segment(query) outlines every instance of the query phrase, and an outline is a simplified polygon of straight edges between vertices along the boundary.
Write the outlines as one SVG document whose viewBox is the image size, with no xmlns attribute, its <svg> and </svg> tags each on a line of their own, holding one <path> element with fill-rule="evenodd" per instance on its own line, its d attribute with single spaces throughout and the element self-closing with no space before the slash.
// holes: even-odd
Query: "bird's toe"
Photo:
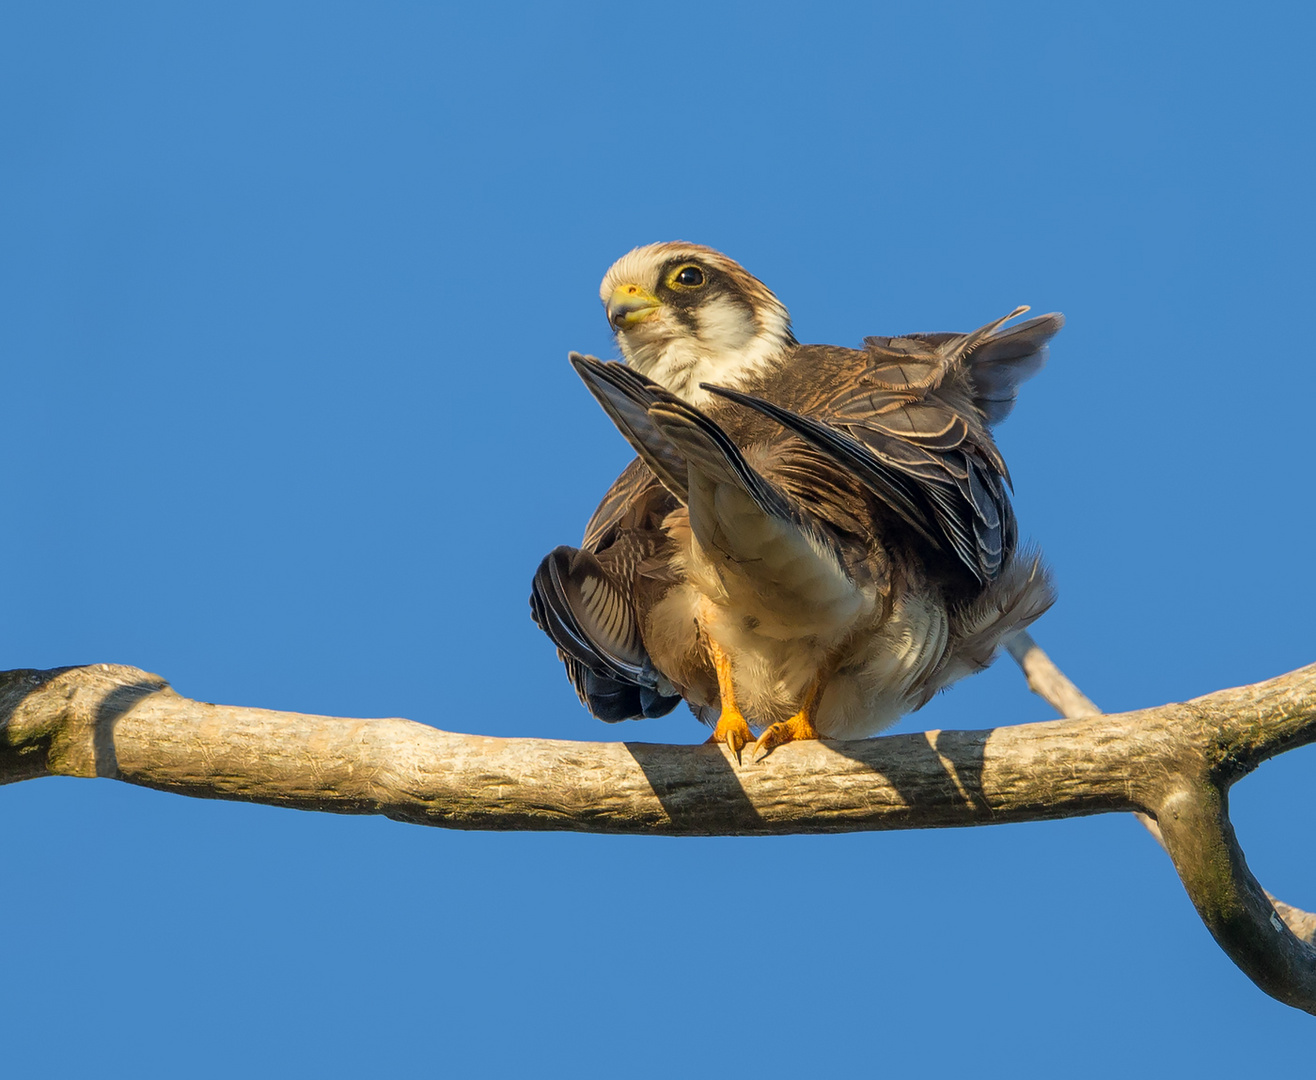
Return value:
<svg viewBox="0 0 1316 1080">
<path fill-rule="evenodd" d="M 754 738 L 745 717 L 737 710 L 724 708 L 712 734 L 707 741 L 711 743 L 726 744 L 740 763 L 741 760 L 741 750 Z"/>
<path fill-rule="evenodd" d="M 751 763 L 761 761 L 776 747 L 789 742 L 805 740 L 815 740 L 821 737 L 808 714 L 802 711 L 789 719 L 773 724 L 764 731 L 755 742 L 750 754 Z"/>
</svg>

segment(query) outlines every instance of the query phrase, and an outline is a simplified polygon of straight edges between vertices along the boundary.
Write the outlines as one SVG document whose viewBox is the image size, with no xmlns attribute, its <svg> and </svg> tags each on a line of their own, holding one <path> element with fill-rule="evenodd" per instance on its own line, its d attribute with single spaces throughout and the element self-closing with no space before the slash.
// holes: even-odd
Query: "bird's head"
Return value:
<svg viewBox="0 0 1316 1080">
<path fill-rule="evenodd" d="M 794 341 L 786 308 L 765 285 L 730 258 L 704 246 L 680 242 L 667 242 L 637 248 L 618 260 L 605 275 L 599 292 L 622 353 L 630 365 L 689 400 L 699 402 L 705 393 L 697 389 L 701 380 L 734 386 L 743 377 L 777 360 Z"/>
</svg>

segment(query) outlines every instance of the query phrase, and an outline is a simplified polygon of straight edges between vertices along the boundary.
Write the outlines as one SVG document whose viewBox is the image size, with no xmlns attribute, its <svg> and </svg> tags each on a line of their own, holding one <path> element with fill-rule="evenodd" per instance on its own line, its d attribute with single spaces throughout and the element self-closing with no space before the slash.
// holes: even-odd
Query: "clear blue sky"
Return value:
<svg viewBox="0 0 1316 1080">
<path fill-rule="evenodd" d="M 484 734 L 693 742 L 707 733 L 686 713 L 610 728 L 583 713 L 527 609 L 528 580 L 544 551 L 573 540 L 629 450 L 565 364 L 568 349 L 614 355 L 595 290 L 605 268 L 632 245 L 683 237 L 739 258 L 789 305 L 801 340 L 854 343 L 866 333 L 972 328 L 1025 302 L 1070 322 L 1002 433 L 1023 530 L 1045 547 L 1062 594 L 1036 635 L 1093 699 L 1115 711 L 1273 676 L 1316 659 L 1313 480 L 1316 25 L 1310 5 L 922 5 L 782 7 L 755 5 L 58 4 L 8 3 L 0 20 L 0 458 L 6 478 L 0 668 L 115 661 L 150 669 L 196 699 L 342 715 L 393 715 Z M 200 1075 L 828 1075 L 1052 1075 L 1299 1074 L 1311 1064 L 1312 1020 L 1263 997 L 1210 941 L 1161 851 L 1126 816 L 981 830 L 748 840 L 472 834 L 178 797 L 105 781 L 48 780 L 1 788 L 4 1067 L 11 1075 Z M 1235 790 L 1234 816 L 1252 867 L 1277 896 L 1316 907 L 1314 748 L 1269 764 Z M 903 721 L 900 729 L 990 726 L 1049 717 L 1007 661 Z"/>
</svg>

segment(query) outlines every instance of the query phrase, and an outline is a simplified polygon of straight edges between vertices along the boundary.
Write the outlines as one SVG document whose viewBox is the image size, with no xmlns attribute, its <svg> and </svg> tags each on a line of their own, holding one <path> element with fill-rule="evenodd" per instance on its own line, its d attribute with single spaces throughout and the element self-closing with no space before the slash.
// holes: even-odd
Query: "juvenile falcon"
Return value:
<svg viewBox="0 0 1316 1080">
<path fill-rule="evenodd" d="M 663 243 L 635 249 L 612 266 L 600 291 L 625 364 L 572 354 L 570 362 L 638 456 L 611 487 L 587 528 L 582 548 L 559 547 L 544 559 L 533 581 L 532 614 L 556 645 L 584 705 L 603 720 L 663 715 L 683 699 L 736 754 L 761 730 L 752 756 L 792 739 L 865 737 L 926 703 L 936 691 L 990 663 L 1002 638 L 1036 620 L 1055 600 L 1049 579 L 1037 556 L 1019 551 L 1006 467 L 988 429 L 1011 412 L 1019 384 L 1039 370 L 1063 318 L 1053 313 L 1004 328 L 1023 308 L 974 332 L 866 338 L 859 349 L 797 343 L 787 310 L 770 290 L 731 259 L 702 245 Z"/>
</svg>

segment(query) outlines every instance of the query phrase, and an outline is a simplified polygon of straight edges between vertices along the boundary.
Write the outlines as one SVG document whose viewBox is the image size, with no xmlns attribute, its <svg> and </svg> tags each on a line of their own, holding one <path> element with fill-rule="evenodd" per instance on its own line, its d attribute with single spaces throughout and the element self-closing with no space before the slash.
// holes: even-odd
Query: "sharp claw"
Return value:
<svg viewBox="0 0 1316 1080">
<path fill-rule="evenodd" d="M 708 743 L 724 743 L 735 756 L 738 765 L 744 765 L 741 751 L 749 742 L 753 735 L 743 717 L 720 719 Z"/>
<path fill-rule="evenodd" d="M 773 749 L 788 742 L 820 738 L 819 734 L 807 718 L 794 717 L 790 720 L 776 723 L 764 730 L 755 743 L 750 756 L 754 764 L 766 758 Z"/>
</svg>

